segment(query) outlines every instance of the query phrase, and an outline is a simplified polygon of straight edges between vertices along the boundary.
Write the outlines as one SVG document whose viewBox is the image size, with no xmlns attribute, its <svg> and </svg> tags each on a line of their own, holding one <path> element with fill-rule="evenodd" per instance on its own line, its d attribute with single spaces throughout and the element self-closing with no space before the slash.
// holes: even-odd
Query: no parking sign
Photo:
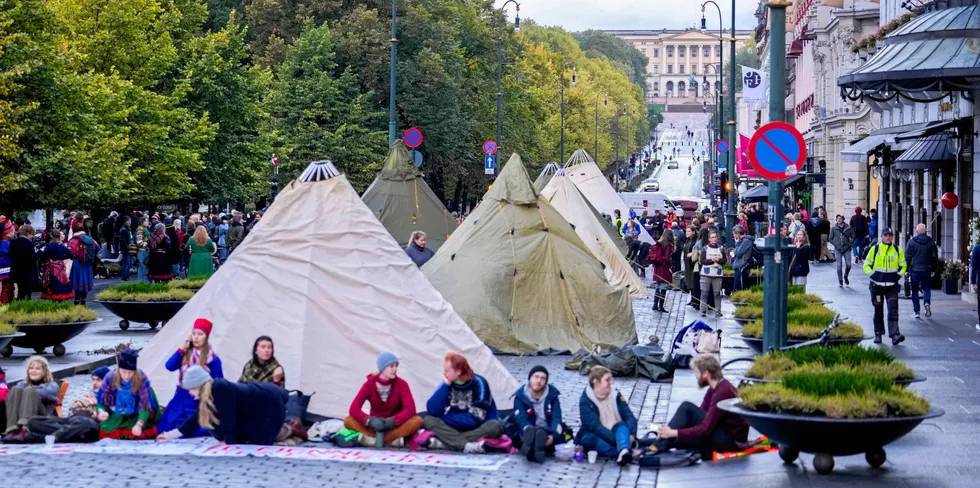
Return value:
<svg viewBox="0 0 980 488">
<path fill-rule="evenodd" d="M 806 146 L 802 135 L 794 126 L 784 122 L 770 122 L 756 131 L 748 145 L 748 160 L 757 173 L 765 178 L 776 181 L 782 181 L 798 173 L 806 159 Z"/>
</svg>

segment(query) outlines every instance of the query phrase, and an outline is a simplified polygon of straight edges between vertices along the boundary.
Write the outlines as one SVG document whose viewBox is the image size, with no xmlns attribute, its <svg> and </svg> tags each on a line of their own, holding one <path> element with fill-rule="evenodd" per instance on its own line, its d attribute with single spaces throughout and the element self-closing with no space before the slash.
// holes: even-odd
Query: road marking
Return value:
<svg viewBox="0 0 980 488">
<path fill-rule="evenodd" d="M 979 344 L 978 342 L 974 340 L 975 341 L 970 341 L 973 342 L 975 345 L 980 346 L 980 342 Z"/>
<path fill-rule="evenodd" d="M 959 381 L 964 384 L 965 384 L 965 381 L 959 378 L 960 377 L 953 376 L 953 378 Z"/>
<path fill-rule="evenodd" d="M 907 346 L 911 347 L 916 350 L 919 349 L 914 345 L 910 344 Z"/>
<path fill-rule="evenodd" d="M 968 414 L 972 414 L 971 413 L 968 409 L 967 410 L 964 406 L 960 405 L 960 408 Z"/>
<path fill-rule="evenodd" d="M 951 330 L 950 329 L 950 333 L 954 334 L 952 335 L 957 335 L 955 331 Z"/>
<path fill-rule="evenodd" d="M 947 339 L 951 341 L 949 342 L 955 342 L 952 338 L 948 338 Z"/>
<path fill-rule="evenodd" d="M 949 371 L 945 366 L 941 364 L 940 366 L 945 370 L 943 371 L 949 372 Z"/>
</svg>

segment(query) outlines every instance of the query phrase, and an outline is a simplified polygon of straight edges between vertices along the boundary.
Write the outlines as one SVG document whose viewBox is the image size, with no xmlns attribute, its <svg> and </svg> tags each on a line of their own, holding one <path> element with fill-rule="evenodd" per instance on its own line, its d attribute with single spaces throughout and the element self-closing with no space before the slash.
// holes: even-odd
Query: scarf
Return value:
<svg viewBox="0 0 980 488">
<path fill-rule="evenodd" d="M 113 371 L 106 375 L 103 386 L 98 395 L 99 404 L 112 408 L 115 415 L 134 415 L 141 411 L 154 409 L 150 387 L 149 378 L 141 371 L 136 372 L 142 376 L 142 383 L 135 396 L 131 391 L 131 382 L 121 382 L 120 387 L 115 389 L 113 379 L 117 371 Z"/>
<path fill-rule="evenodd" d="M 264 382 L 273 383 L 278 386 L 283 387 L 285 383 L 285 378 L 284 373 L 281 382 L 273 382 L 273 377 L 274 371 L 281 366 L 275 358 L 270 358 L 270 360 L 263 364 L 258 363 L 254 359 L 248 361 L 244 367 L 239 382 L 245 382 L 249 381 L 256 382 Z"/>
<path fill-rule="evenodd" d="M 532 395 L 529 385 L 525 385 L 523 393 L 528 401 L 531 405 L 535 414 L 535 427 L 547 428 L 551 427 L 549 426 L 546 414 L 545 403 L 550 392 L 550 385 L 546 385 L 544 391 L 539 399 L 535 399 Z"/>
<path fill-rule="evenodd" d="M 190 360 L 188 364 L 182 364 L 180 369 L 179 380 L 182 384 L 184 372 L 190 367 L 198 364 L 203 368 L 210 373 L 210 369 L 209 364 L 218 358 L 215 352 L 209 345 L 208 364 L 200 364 L 200 351 L 197 349 L 192 347 L 192 352 Z"/>
<path fill-rule="evenodd" d="M 382 403 L 387 403 L 393 386 L 394 380 L 388 380 L 378 376 L 375 378 L 377 393 L 381 399 Z"/>
<path fill-rule="evenodd" d="M 164 231 L 163 232 L 155 233 L 151 236 L 150 241 L 150 249 L 158 248 L 162 241 L 167 237 Z"/>
<path fill-rule="evenodd" d="M 589 399 L 598 407 L 600 416 L 600 422 L 603 427 L 610 430 L 618 423 L 623 421 L 618 411 L 614 395 L 612 391 L 605 399 L 599 400 L 596 396 L 591 386 L 586 387 L 586 393 Z"/>
</svg>

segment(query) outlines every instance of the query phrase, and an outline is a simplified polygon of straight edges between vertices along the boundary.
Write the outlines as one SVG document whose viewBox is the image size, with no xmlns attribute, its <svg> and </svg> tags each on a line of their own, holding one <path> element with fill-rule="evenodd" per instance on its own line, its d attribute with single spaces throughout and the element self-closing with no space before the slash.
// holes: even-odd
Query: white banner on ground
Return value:
<svg viewBox="0 0 980 488">
<path fill-rule="evenodd" d="M 744 66 L 741 66 L 742 70 L 743 92 L 743 98 L 746 104 L 763 104 L 767 103 L 768 84 L 768 73 Z"/>
<path fill-rule="evenodd" d="M 200 449 L 204 449 L 217 444 L 215 438 L 203 438 L 181 439 L 162 441 L 156 441 L 150 440 L 140 441 L 109 439 L 103 439 L 95 443 L 75 445 L 73 449 L 74 453 L 111 454 L 158 455 L 186 455 Z"/>
<path fill-rule="evenodd" d="M 315 448 L 243 445 L 219 445 L 200 450 L 194 453 L 199 456 L 212 457 L 263 457 L 308 460 L 320 460 L 346 462 L 432 466 L 450 468 L 473 469 L 495 471 L 508 461 L 510 456 L 494 455 L 464 455 L 437 453 L 402 451 L 390 451 L 332 448 Z"/>
<path fill-rule="evenodd" d="M 34 445 L 28 445 L 0 444 L 0 456 L 10 456 L 20 454 L 34 449 L 38 446 Z"/>
</svg>

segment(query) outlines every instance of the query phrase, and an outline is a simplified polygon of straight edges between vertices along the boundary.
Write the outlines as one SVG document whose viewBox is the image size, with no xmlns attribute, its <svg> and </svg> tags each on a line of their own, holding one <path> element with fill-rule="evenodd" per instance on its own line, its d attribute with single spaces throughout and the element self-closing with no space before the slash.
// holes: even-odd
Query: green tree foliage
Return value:
<svg viewBox="0 0 980 488">
<path fill-rule="evenodd" d="M 744 46 L 736 51 L 736 59 L 735 61 L 736 67 L 741 66 L 746 66 L 752 68 L 758 68 L 760 64 L 757 52 L 757 47 L 754 38 L 750 37 Z M 742 87 L 742 83 L 736 80 L 736 91 L 741 93 Z M 741 72 L 741 68 L 737 68 L 739 73 Z"/>
<path fill-rule="evenodd" d="M 357 75 L 350 69 L 341 69 L 335 60 L 334 41 L 328 26 L 316 27 L 313 22 L 308 22 L 306 28 L 286 54 L 286 58 L 278 70 L 278 78 L 269 96 L 268 109 L 271 116 L 269 128 L 281 150 L 280 167 L 286 178 L 297 175 L 311 160 L 331 159 L 338 168 L 342 169 L 356 189 L 364 190 L 380 168 L 379 159 L 385 152 L 387 137 L 384 132 L 371 128 L 383 127 L 383 116 L 372 93 L 360 91 Z"/>
<path fill-rule="evenodd" d="M 605 56 L 618 69 L 626 74 L 632 82 L 646 89 L 646 70 L 650 59 L 633 46 L 615 35 L 599 30 L 589 30 L 572 34 L 588 57 L 593 58 Z"/>
</svg>

